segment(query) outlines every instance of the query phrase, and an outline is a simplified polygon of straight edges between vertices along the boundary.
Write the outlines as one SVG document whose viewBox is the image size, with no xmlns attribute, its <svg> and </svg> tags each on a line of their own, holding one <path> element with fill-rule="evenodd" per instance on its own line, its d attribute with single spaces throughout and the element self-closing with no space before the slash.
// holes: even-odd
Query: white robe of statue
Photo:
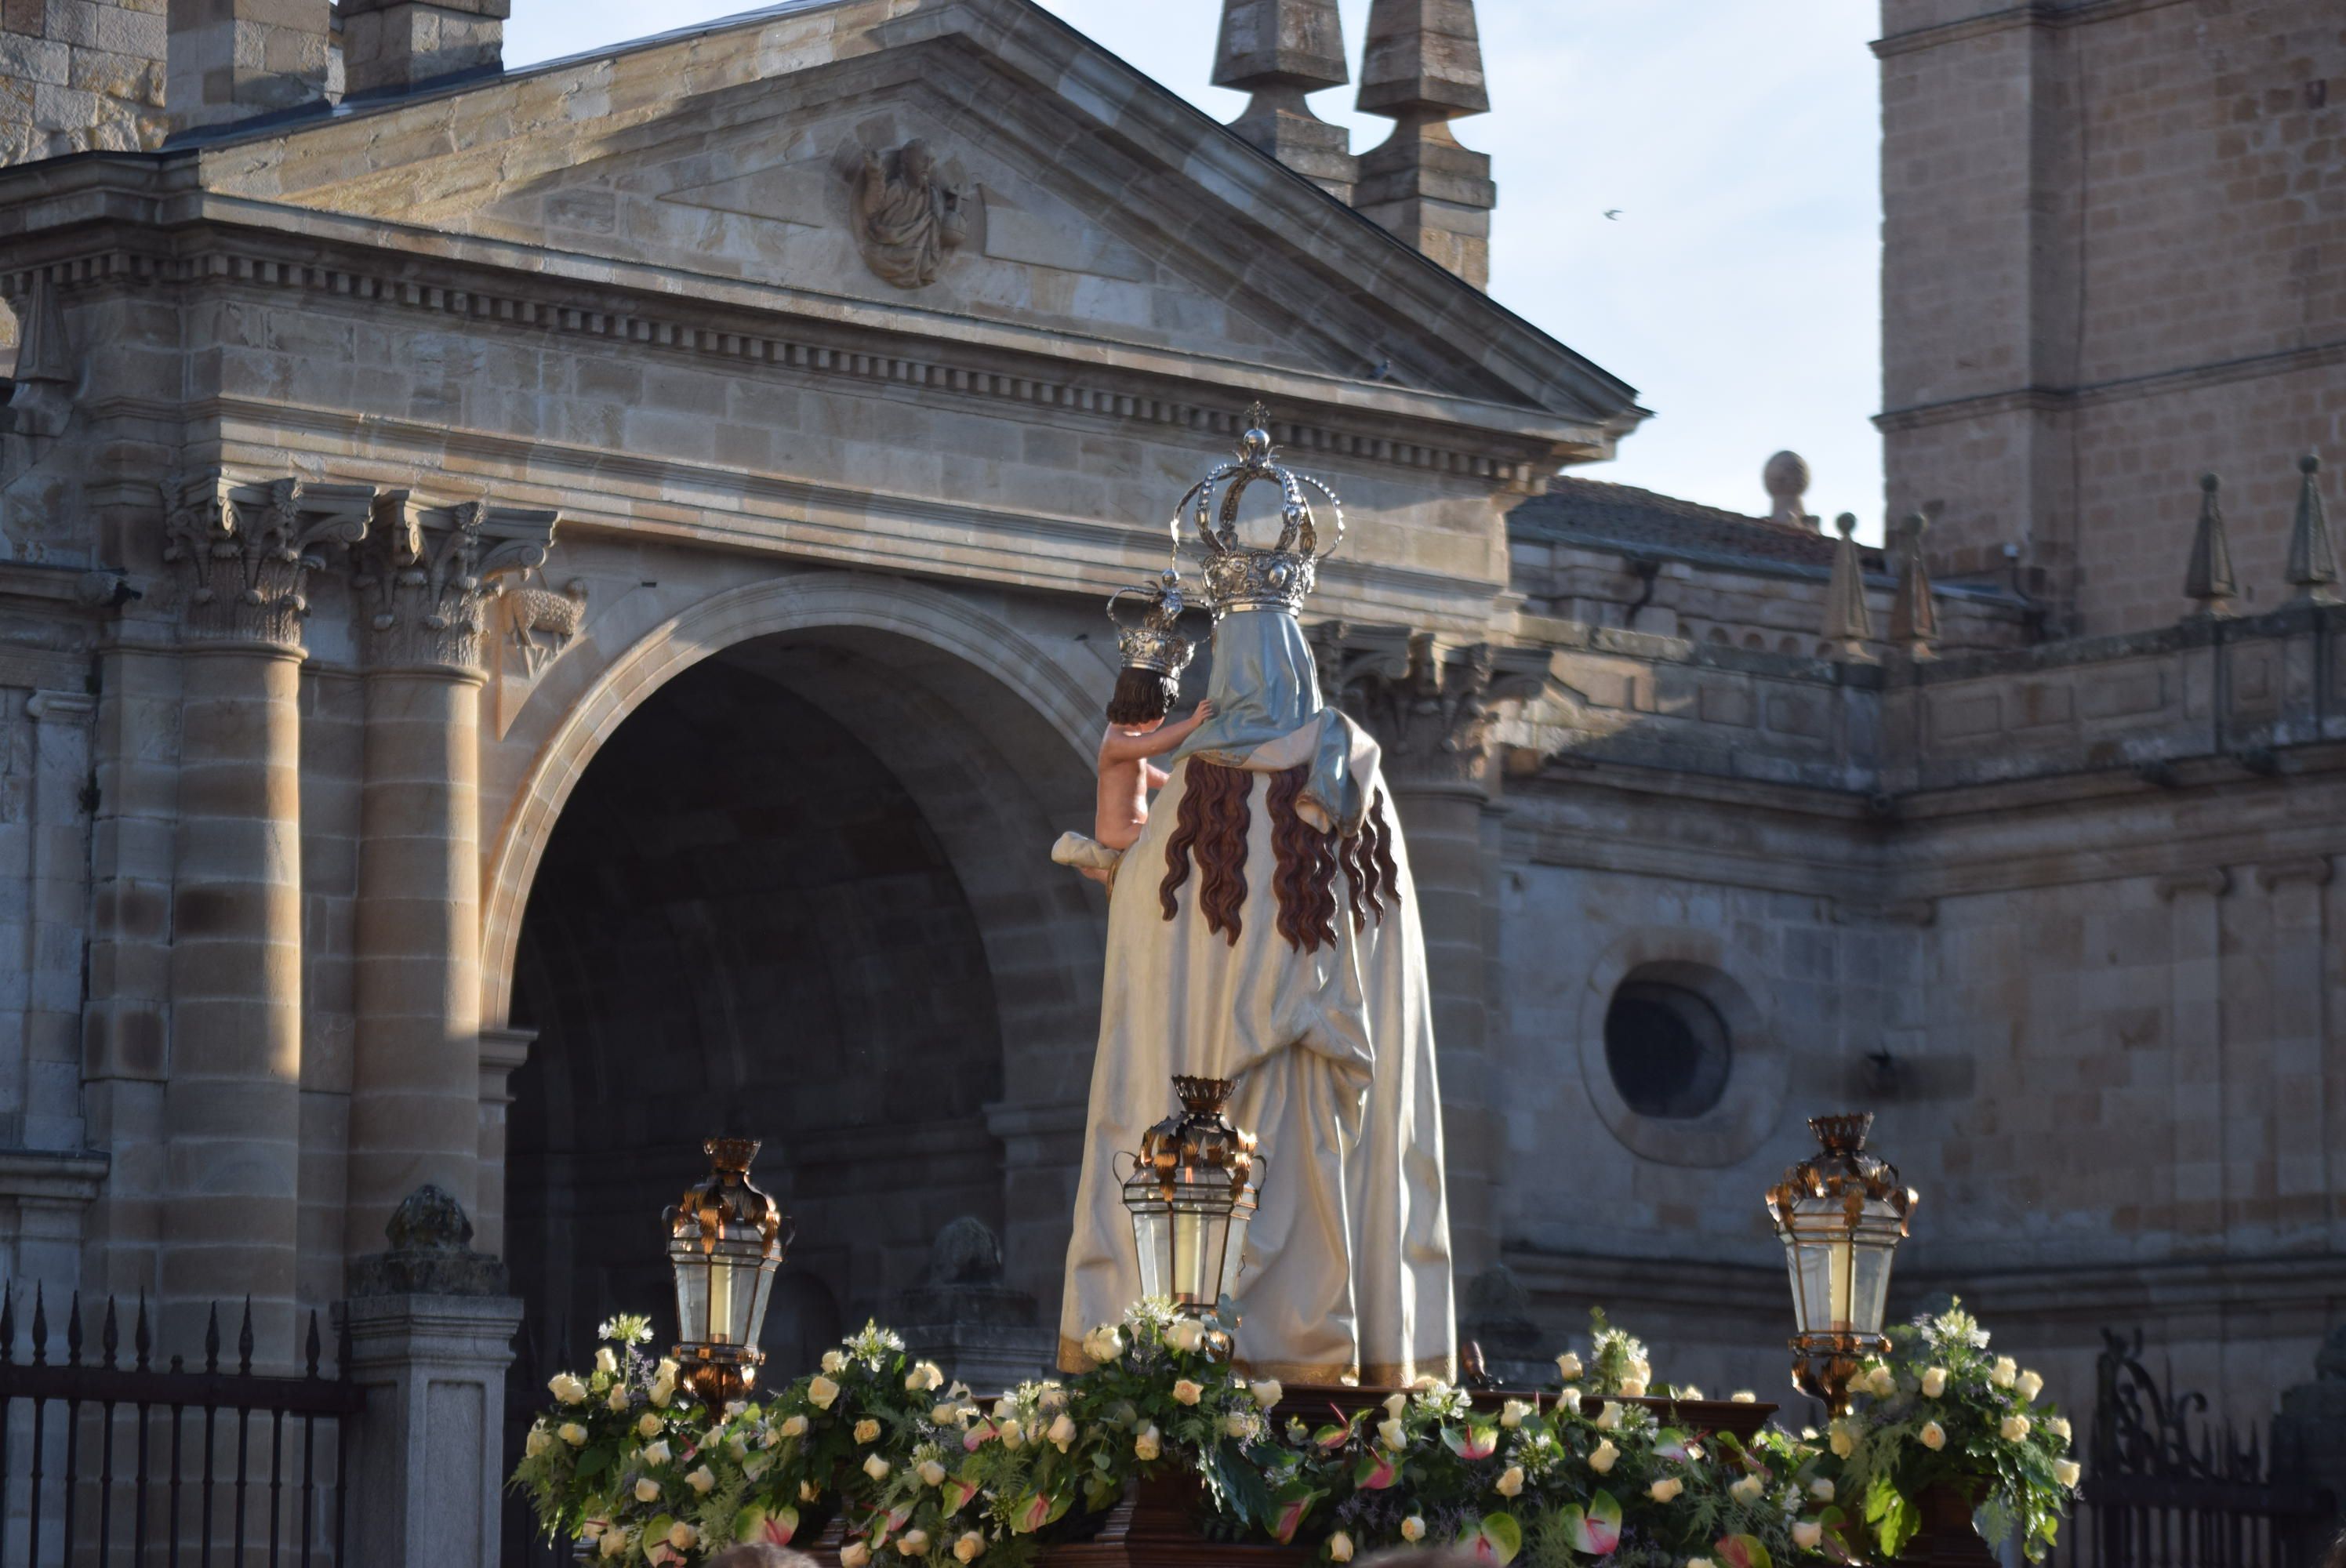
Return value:
<svg viewBox="0 0 2346 1568">
<path fill-rule="evenodd" d="M 1122 858 L 1111 900 L 1102 1014 L 1060 1329 L 1060 1365 L 1074 1371 L 1089 1366 L 1080 1342 L 1091 1327 L 1117 1320 L 1140 1292 L 1134 1237 L 1112 1158 L 1174 1109 L 1173 1074 L 1235 1079 L 1229 1120 L 1256 1135 L 1269 1164 L 1234 1296 L 1243 1320 L 1236 1349 L 1243 1370 L 1298 1384 L 1405 1386 L 1420 1376 L 1455 1377 L 1452 1270 L 1431 1008 L 1422 931 L 1397 814 L 1383 791 L 1376 744 L 1341 715 L 1321 708 L 1308 647 L 1291 615 L 1268 609 L 1229 615 L 1217 629 L 1212 689 L 1217 713 L 1177 758 L 1140 839 Z M 1311 763 L 1314 792 L 1303 814 L 1320 823 L 1376 813 L 1387 830 L 1396 881 L 1382 914 L 1354 932 L 1348 878 L 1337 871 L 1336 942 L 1303 952 L 1279 933 L 1270 789 L 1274 773 Z M 1237 942 L 1209 930 L 1194 864 L 1168 920 L 1158 892 L 1191 768 L 1203 759 L 1250 772 L 1244 901 Z"/>
</svg>

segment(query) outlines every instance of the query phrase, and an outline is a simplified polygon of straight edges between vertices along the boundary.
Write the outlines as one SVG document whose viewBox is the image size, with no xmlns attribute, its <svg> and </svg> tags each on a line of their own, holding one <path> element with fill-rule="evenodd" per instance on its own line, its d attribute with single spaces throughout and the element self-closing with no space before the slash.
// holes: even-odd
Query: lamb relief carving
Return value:
<svg viewBox="0 0 2346 1568">
<path fill-rule="evenodd" d="M 875 275 L 897 287 L 913 290 L 933 282 L 948 255 L 961 248 L 969 236 L 964 191 L 944 178 L 926 141 L 915 137 L 892 152 L 867 150 L 844 158 L 852 184 L 854 231 L 863 259 Z"/>
</svg>

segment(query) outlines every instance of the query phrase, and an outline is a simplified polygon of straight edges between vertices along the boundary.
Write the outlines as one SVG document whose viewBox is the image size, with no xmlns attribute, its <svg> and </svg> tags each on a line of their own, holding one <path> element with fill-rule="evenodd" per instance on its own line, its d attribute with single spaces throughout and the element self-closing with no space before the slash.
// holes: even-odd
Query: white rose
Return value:
<svg viewBox="0 0 2346 1568">
<path fill-rule="evenodd" d="M 663 1379 L 653 1383 L 648 1391 L 649 1400 L 657 1407 L 664 1409 L 673 1400 L 677 1384 L 671 1380 Z"/>
<path fill-rule="evenodd" d="M 1829 1445 L 1836 1457 L 1846 1460 L 1854 1452 L 1855 1438 L 1843 1422 L 1834 1421 L 1829 1430 Z"/>
<path fill-rule="evenodd" d="M 1396 1392 L 1387 1397 L 1382 1405 L 1390 1418 L 1399 1419 L 1406 1410 L 1408 1401 L 1406 1394 Z"/>
<path fill-rule="evenodd" d="M 1612 1431 L 1617 1429 L 1623 1418 L 1623 1407 L 1616 1401 L 1606 1400 L 1602 1405 L 1594 1423 L 1601 1431 Z"/>
<path fill-rule="evenodd" d="M 667 1536 L 668 1546 L 679 1552 L 688 1551 L 697 1543 L 698 1532 L 697 1528 L 688 1522 L 677 1522 L 671 1525 Z"/>
<path fill-rule="evenodd" d="M 1521 1466 L 1510 1466 L 1503 1472 L 1494 1484 L 1494 1490 L 1503 1497 L 1513 1498 L 1520 1494 L 1525 1481 L 1525 1473 Z"/>
<path fill-rule="evenodd" d="M 1926 1449 L 1935 1451 L 1943 1449 L 1946 1440 L 1944 1431 L 1936 1421 L 1925 1422 L 1917 1438 Z"/>
<path fill-rule="evenodd" d="M 985 1546 L 984 1535 L 975 1530 L 965 1532 L 955 1541 L 953 1551 L 957 1561 L 964 1563 L 971 1563 L 984 1553 Z"/>
<path fill-rule="evenodd" d="M 1756 1506 L 1765 1494 L 1765 1483 L 1758 1475 L 1746 1475 L 1730 1485 L 1729 1492 L 1736 1501 L 1747 1507 Z"/>
<path fill-rule="evenodd" d="M 1666 1477 L 1653 1482 L 1648 1489 L 1649 1497 L 1658 1503 L 1668 1503 L 1681 1494 L 1684 1489 L 1683 1482 L 1675 1477 Z"/>
<path fill-rule="evenodd" d="M 670 1461 L 671 1451 L 668 1443 L 664 1439 L 647 1445 L 642 1452 L 643 1461 L 651 1465 L 664 1467 Z"/>
<path fill-rule="evenodd" d="M 1591 1451 L 1588 1460 L 1591 1469 L 1598 1474 L 1608 1474 L 1614 1468 L 1619 1456 L 1619 1451 L 1612 1441 L 1608 1438 L 1601 1441 L 1596 1449 Z"/>
<path fill-rule="evenodd" d="M 1250 1393 L 1259 1406 L 1267 1411 L 1276 1406 L 1283 1398 L 1283 1385 L 1278 1380 L 1273 1379 L 1254 1381 L 1250 1386 Z"/>
<path fill-rule="evenodd" d="M 660 1494 L 661 1490 L 658 1483 L 647 1476 L 637 1480 L 632 1492 L 638 1502 L 650 1502 L 657 1501 Z"/>
<path fill-rule="evenodd" d="M 1898 1390 L 1895 1374 L 1886 1366 L 1875 1368 L 1869 1383 L 1874 1396 L 1886 1398 L 1892 1396 Z"/>
<path fill-rule="evenodd" d="M 669 1358 L 661 1358 L 656 1364 L 654 1371 L 654 1380 L 674 1383 L 679 1375 L 680 1368 L 677 1361 Z"/>
<path fill-rule="evenodd" d="M 808 1418 L 801 1414 L 793 1414 L 784 1420 L 779 1430 L 780 1436 L 785 1439 L 793 1439 L 803 1435 L 809 1429 Z"/>
<path fill-rule="evenodd" d="M 2044 1379 L 2032 1369 L 2021 1373 L 2015 1383 L 2015 1392 L 2024 1402 L 2033 1401 L 2044 1387 Z"/>
<path fill-rule="evenodd" d="M 1341 1530 L 1331 1535 L 1327 1543 L 1331 1560 L 1336 1563 L 1349 1563 L 1354 1555 L 1354 1545 L 1348 1534 Z"/>
<path fill-rule="evenodd" d="M 587 1430 L 581 1424 L 568 1421 L 557 1429 L 556 1435 L 564 1441 L 574 1447 L 583 1446 L 588 1439 Z"/>
<path fill-rule="evenodd" d="M 1791 1537 L 1796 1546 L 1804 1551 L 1813 1551 L 1821 1544 L 1822 1534 L 1821 1523 L 1812 1521 L 1799 1521 L 1791 1526 Z"/>
<path fill-rule="evenodd" d="M 664 1422 L 661 1417 L 652 1412 L 646 1412 L 636 1424 L 638 1434 L 648 1439 L 657 1436 L 663 1430 Z"/>
<path fill-rule="evenodd" d="M 1427 1528 L 1422 1516 L 1411 1515 L 1402 1520 L 1400 1532 L 1406 1542 L 1414 1543 L 1423 1539 Z"/>
<path fill-rule="evenodd" d="M 561 1403 L 574 1405 L 585 1402 L 588 1397 L 588 1390 L 585 1383 L 572 1373 L 556 1373 L 548 1382 L 548 1388 L 554 1398 Z"/>
<path fill-rule="evenodd" d="M 857 1421 L 852 1431 L 853 1440 L 860 1444 L 868 1444 L 875 1441 L 881 1434 L 881 1424 L 876 1419 L 865 1418 Z"/>
<path fill-rule="evenodd" d="M 1155 1425 L 1151 1424 L 1143 1428 L 1136 1436 L 1134 1449 L 1136 1457 L 1144 1461 L 1155 1461 L 1159 1457 L 1161 1451 L 1160 1434 Z"/>
<path fill-rule="evenodd" d="M 2065 1488 L 2074 1489 L 2078 1485 L 2082 1472 L 2080 1464 L 2074 1460 L 2063 1459 L 2055 1461 L 2054 1470 L 2057 1482 Z"/>
<path fill-rule="evenodd" d="M 697 1494 L 705 1496 L 715 1488 L 716 1479 L 711 1470 L 705 1464 L 697 1468 L 686 1476 L 686 1481 Z"/>
<path fill-rule="evenodd" d="M 1046 1434 L 1046 1440 L 1052 1443 L 1062 1452 L 1066 1451 L 1077 1435 L 1077 1428 L 1071 1417 L 1063 1411 L 1055 1417 Z"/>
<path fill-rule="evenodd" d="M 1224 1429 L 1226 1435 L 1235 1440 L 1242 1441 L 1248 1437 L 1251 1429 L 1251 1418 L 1245 1412 L 1233 1410 L 1224 1417 Z"/>
<path fill-rule="evenodd" d="M 1503 1402 L 1498 1420 L 1503 1428 L 1513 1429 L 1519 1428 L 1524 1419 L 1529 1413 L 1529 1408 L 1518 1400 L 1509 1400 Z"/>
<path fill-rule="evenodd" d="M 1094 1329 L 1085 1343 L 1086 1353 L 1096 1362 L 1106 1364 L 1119 1359 L 1127 1347 L 1120 1329 L 1113 1325 L 1104 1325 Z"/>
<path fill-rule="evenodd" d="M 616 1376 L 618 1370 L 616 1354 L 607 1345 L 597 1349 L 595 1359 L 597 1371 L 605 1376 Z"/>
<path fill-rule="evenodd" d="M 820 1489 L 813 1481 L 802 1480 L 800 1483 L 798 1495 L 801 1502 L 810 1503 L 816 1502 L 820 1495 Z"/>
<path fill-rule="evenodd" d="M 1177 1380 L 1172 1388 L 1172 1396 L 1178 1402 L 1186 1406 L 1194 1406 L 1198 1403 L 1203 1392 L 1202 1386 L 1192 1380 Z"/>
<path fill-rule="evenodd" d="M 905 1377 L 904 1387 L 907 1391 L 919 1392 L 932 1391 L 943 1386 L 944 1380 L 941 1369 L 930 1362 L 920 1362 Z"/>
<path fill-rule="evenodd" d="M 2048 1419 L 2045 1423 L 2047 1430 L 2065 1445 L 2070 1442 L 2072 1436 L 2072 1428 L 2070 1422 L 2064 1417 L 2055 1416 Z"/>
<path fill-rule="evenodd" d="M 1621 1383 L 1619 1391 L 1623 1397 L 1632 1399 L 1644 1398 L 1647 1392 L 1647 1385 L 1645 1380 L 1632 1377 L 1624 1379 Z"/>
<path fill-rule="evenodd" d="M 746 1461 L 750 1457 L 748 1441 L 743 1435 L 737 1434 L 728 1439 L 727 1450 L 737 1461 Z"/>
<path fill-rule="evenodd" d="M 2025 1439 L 2031 1430 L 2032 1422 L 2027 1416 L 2014 1413 L 2004 1417 L 2000 1424 L 2000 1433 L 2004 1440 L 2016 1442 Z"/>
<path fill-rule="evenodd" d="M 2017 1380 L 2018 1371 L 2016 1362 L 2009 1356 L 1996 1358 L 1990 1374 L 1990 1381 L 1995 1387 L 2001 1389 L 2012 1389 Z"/>
<path fill-rule="evenodd" d="M 1561 1380 L 1566 1383 L 1575 1382 L 1582 1377 L 1584 1369 L 1580 1359 L 1576 1352 L 1567 1351 L 1556 1358 Z"/>
<path fill-rule="evenodd" d="M 896 1549 L 900 1555 L 910 1558 L 925 1554 L 931 1541 L 924 1530 L 913 1529 L 905 1532 L 897 1541 Z"/>
<path fill-rule="evenodd" d="M 1407 1439 L 1402 1423 L 1397 1420 L 1388 1420 L 1379 1424 L 1378 1431 L 1380 1438 L 1388 1449 L 1398 1451 L 1406 1446 Z"/>
<path fill-rule="evenodd" d="M 1730 1402 L 1739 1404 L 1752 1404 L 1758 1402 L 1757 1394 L 1751 1390 L 1739 1390 L 1729 1394 Z"/>
<path fill-rule="evenodd" d="M 956 1403 L 947 1402 L 932 1407 L 931 1416 L 932 1423 L 940 1426 L 958 1426 L 962 1424 L 961 1409 Z"/>
<path fill-rule="evenodd" d="M 613 1530 L 602 1535 L 599 1540 L 598 1550 L 600 1557 L 610 1558 L 618 1556 L 627 1549 L 627 1532 L 623 1530 Z"/>
<path fill-rule="evenodd" d="M 944 1467 L 935 1460 L 925 1460 L 919 1464 L 917 1472 L 923 1483 L 933 1488 L 941 1486 L 946 1478 L 948 1473 Z"/>
<path fill-rule="evenodd" d="M 525 1440 L 525 1456 L 533 1459 L 540 1457 L 554 1447 L 554 1438 L 542 1427 L 534 1426 L 529 1431 Z"/>
<path fill-rule="evenodd" d="M 841 1387 L 828 1376 L 819 1375 L 811 1380 L 808 1389 L 808 1397 L 817 1409 L 828 1410 L 839 1396 Z"/>
<path fill-rule="evenodd" d="M 1925 1397 L 1934 1399 L 1941 1397 L 1945 1390 L 1948 1374 L 1946 1368 L 1934 1366 L 1924 1369 L 1921 1379 L 1921 1391 Z"/>
<path fill-rule="evenodd" d="M 870 1478 L 876 1481 L 884 1480 L 890 1472 L 891 1467 L 888 1461 L 876 1453 L 868 1456 L 862 1468 Z"/>
<path fill-rule="evenodd" d="M 1174 1350 L 1184 1353 L 1194 1353 L 1203 1347 L 1205 1337 L 1203 1324 L 1190 1318 L 1178 1318 L 1167 1329 L 1165 1335 L 1166 1341 Z"/>
<path fill-rule="evenodd" d="M 625 1384 L 615 1384 L 608 1391 L 606 1400 L 607 1408 L 614 1411 L 623 1411 L 627 1409 L 629 1402 L 628 1391 Z"/>
<path fill-rule="evenodd" d="M 1829 1503 L 1836 1501 L 1837 1490 L 1834 1481 L 1827 1478 L 1819 1478 L 1810 1483 L 1810 1493 L 1812 1498 Z"/>
<path fill-rule="evenodd" d="M 840 1562 L 842 1568 L 867 1568 L 871 1559 L 870 1548 L 861 1541 L 846 1543 L 840 1550 Z"/>
<path fill-rule="evenodd" d="M 997 1426 L 997 1436 L 1005 1450 L 1015 1451 L 1023 1445 L 1025 1435 L 1020 1423 L 1015 1419 L 1001 1420 Z"/>
<path fill-rule="evenodd" d="M 835 1376 L 845 1369 L 848 1359 L 842 1350 L 834 1349 L 823 1353 L 820 1359 L 821 1372 Z"/>
</svg>

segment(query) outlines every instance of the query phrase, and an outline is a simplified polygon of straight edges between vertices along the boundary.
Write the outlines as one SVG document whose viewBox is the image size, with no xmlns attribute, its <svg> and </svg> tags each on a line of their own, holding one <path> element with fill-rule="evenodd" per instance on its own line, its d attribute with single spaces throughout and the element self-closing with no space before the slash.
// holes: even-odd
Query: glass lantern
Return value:
<svg viewBox="0 0 2346 1568">
<path fill-rule="evenodd" d="M 764 1356 L 758 1344 L 775 1275 L 795 1232 L 771 1197 L 749 1183 L 748 1171 L 761 1145 L 755 1139 L 712 1138 L 702 1145 L 713 1167 L 709 1176 L 688 1191 L 665 1215 L 670 1232 L 668 1255 L 674 1274 L 681 1342 L 674 1351 L 684 1383 L 713 1409 L 748 1394 Z"/>
<path fill-rule="evenodd" d="M 1246 1228 L 1257 1205 L 1260 1178 L 1268 1162 L 1258 1151 L 1253 1135 L 1233 1127 L 1223 1113 L 1235 1084 L 1227 1080 L 1177 1076 L 1172 1080 L 1183 1108 L 1145 1132 L 1138 1153 L 1124 1155 L 1134 1163 L 1122 1186 L 1122 1200 L 1131 1213 L 1144 1297 L 1168 1297 L 1185 1316 L 1211 1316 L 1226 1291 L 1235 1286 L 1242 1263 Z"/>
<path fill-rule="evenodd" d="M 1863 1151 L 1872 1115 L 1857 1114 L 1815 1118 L 1809 1125 L 1821 1145 L 1818 1154 L 1790 1169 L 1767 1196 L 1768 1208 L 1786 1253 L 1798 1331 L 1792 1341 L 1795 1386 L 1824 1401 L 1836 1417 L 1851 1409 L 1849 1388 L 1865 1357 L 1889 1349 L 1882 1330 L 1892 1258 L 1919 1196 L 1901 1184 L 1896 1167 Z"/>
</svg>

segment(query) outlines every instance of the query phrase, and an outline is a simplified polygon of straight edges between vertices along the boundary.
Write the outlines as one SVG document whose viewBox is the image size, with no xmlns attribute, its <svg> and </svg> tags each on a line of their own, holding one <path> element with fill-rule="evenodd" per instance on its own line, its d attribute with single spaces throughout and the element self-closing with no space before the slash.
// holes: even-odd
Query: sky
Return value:
<svg viewBox="0 0 2346 1568">
<path fill-rule="evenodd" d="M 1879 133 L 1875 0 L 1477 0 L 1492 112 L 1454 125 L 1461 141 L 1492 156 L 1501 198 L 1493 222 L 1491 292 L 1495 299 L 1634 387 L 1653 417 L 1621 443 L 1616 461 L 1576 472 L 1752 514 L 1768 511 L 1760 467 L 1780 448 L 1800 451 L 1815 475 L 1805 510 L 1824 516 L 1855 511 L 1864 537 L 1881 537 L 1881 444 L 1869 418 L 1879 408 Z M 1048 8 L 1221 120 L 1236 117 L 1245 97 L 1208 86 L 1220 0 L 1039 0 Z M 515 0 L 506 33 L 506 62 L 518 66 L 742 11 L 743 0 Z M 1352 112 L 1351 87 L 1314 95 L 1315 113 L 1351 127 L 1356 153 L 1381 141 L 1389 123 Z M 1348 47 L 1357 71 L 1370 0 L 1340 0 Z"/>
</svg>

